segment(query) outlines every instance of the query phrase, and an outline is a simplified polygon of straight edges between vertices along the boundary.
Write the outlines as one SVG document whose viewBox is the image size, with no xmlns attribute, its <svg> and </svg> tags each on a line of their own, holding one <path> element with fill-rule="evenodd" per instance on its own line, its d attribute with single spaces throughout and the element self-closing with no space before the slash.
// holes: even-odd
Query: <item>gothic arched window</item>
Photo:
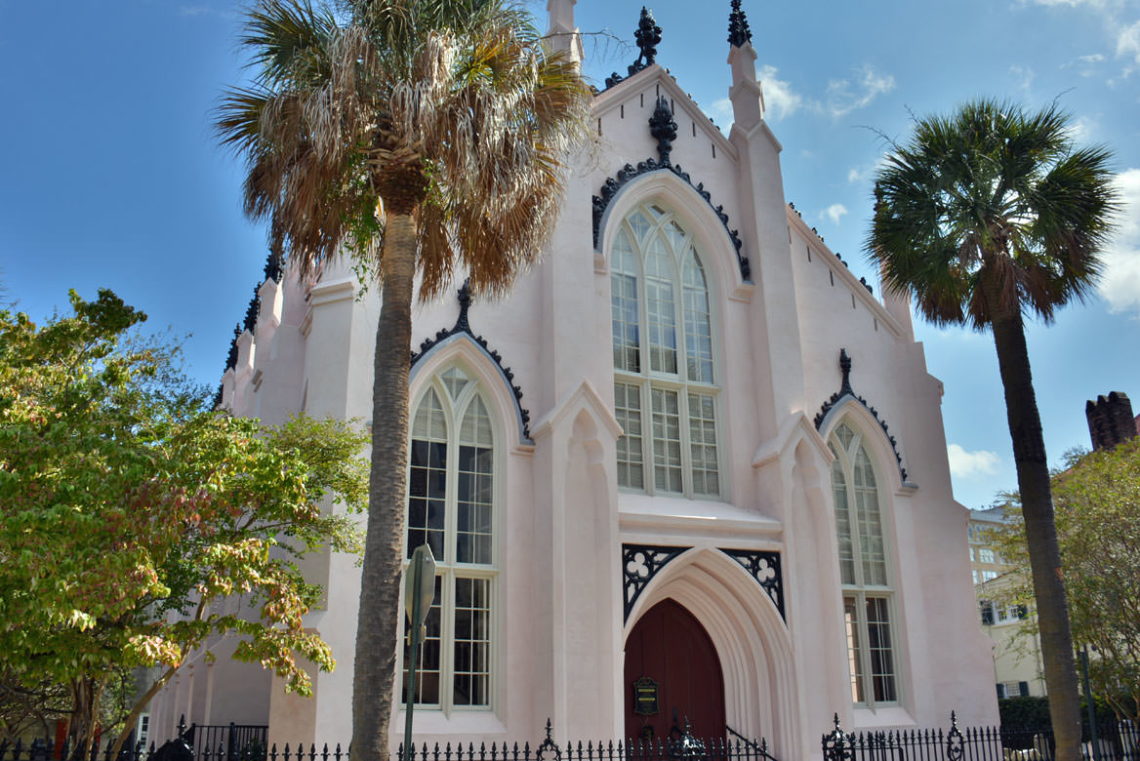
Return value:
<svg viewBox="0 0 1140 761">
<path fill-rule="evenodd" d="M 885 540 L 881 499 L 872 462 L 863 444 L 862 435 L 842 422 L 829 439 L 829 446 L 835 457 L 831 471 L 836 517 L 841 586 L 843 591 L 844 620 L 852 701 L 856 704 L 871 706 L 898 702 L 897 650 L 892 622 L 892 611 L 894 598 Z"/>
<path fill-rule="evenodd" d="M 611 265 L 613 348 L 615 383 L 615 414 L 625 433 L 618 441 L 617 468 L 619 486 L 659 494 L 681 494 L 692 497 L 717 497 L 722 494 L 717 438 L 717 394 L 709 293 L 705 272 L 691 236 L 669 212 L 654 203 L 638 207 L 621 222 L 613 244 Z"/>
<path fill-rule="evenodd" d="M 421 664 L 416 686 L 416 703 L 448 710 L 454 707 L 491 707 L 493 601 L 497 574 L 495 558 L 495 442 L 490 416 L 476 383 L 458 367 L 453 366 L 436 377 L 417 403 L 412 420 L 407 515 L 407 555 L 424 542 L 430 546 L 437 563 L 436 597 L 426 621 L 427 636 L 421 651 Z"/>
</svg>

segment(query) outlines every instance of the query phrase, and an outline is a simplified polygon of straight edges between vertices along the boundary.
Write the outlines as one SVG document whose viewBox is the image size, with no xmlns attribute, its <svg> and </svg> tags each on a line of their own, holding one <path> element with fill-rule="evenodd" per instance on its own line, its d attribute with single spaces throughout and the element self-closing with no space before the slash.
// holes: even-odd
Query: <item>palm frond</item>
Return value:
<svg viewBox="0 0 1140 761">
<path fill-rule="evenodd" d="M 294 87 L 301 83 L 318 84 L 327 74 L 328 66 L 326 58 L 330 39 L 336 35 L 338 27 L 335 17 L 326 9 L 314 8 L 309 0 L 260 0 L 249 12 L 244 33 L 239 43 L 252 53 L 251 62 L 258 70 L 257 79 L 267 87 L 282 85 Z"/>
<path fill-rule="evenodd" d="M 540 252 L 552 229 L 562 185 L 561 159 L 583 135 L 589 93 L 574 65 L 560 55 L 548 55 L 522 6 L 502 0 L 357 0 L 341 4 L 345 21 L 306 0 L 260 0 L 250 16 L 243 44 L 250 47 L 259 73 L 254 85 L 228 91 L 217 111 L 216 126 L 222 141 L 246 157 L 248 169 L 244 200 L 248 215 L 271 218 L 271 239 L 304 269 L 312 269 L 347 245 L 357 256 L 379 258 L 383 252 L 374 239 L 383 227 L 379 209 L 414 212 L 419 233 L 421 297 L 430 298 L 448 286 L 455 271 L 464 269 L 476 290 L 499 292 Z"/>
<path fill-rule="evenodd" d="M 885 284 L 891 291 L 912 293 L 920 310 L 935 323 L 964 323 L 983 330 L 997 316 L 1032 311 L 1048 322 L 1057 308 L 1090 292 L 1102 267 L 1097 255 L 1106 241 L 1118 203 L 1110 181 L 1109 154 L 1103 149 L 1072 150 L 1069 117 L 1054 105 L 1033 114 L 1005 101 L 982 100 L 967 104 L 950 116 L 936 116 L 918 121 L 911 142 L 896 147 L 876 177 L 876 215 L 865 246 L 869 257 L 881 267 Z"/>
</svg>

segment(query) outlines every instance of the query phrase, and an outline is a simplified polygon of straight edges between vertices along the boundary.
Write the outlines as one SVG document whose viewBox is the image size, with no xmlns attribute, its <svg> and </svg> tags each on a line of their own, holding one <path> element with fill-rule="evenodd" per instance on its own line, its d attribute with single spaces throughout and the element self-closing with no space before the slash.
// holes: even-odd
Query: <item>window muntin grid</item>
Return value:
<svg viewBox="0 0 1140 761">
<path fill-rule="evenodd" d="M 643 442 L 642 427 L 641 390 L 639 386 L 625 383 L 615 383 L 615 416 L 624 433 L 617 441 L 617 464 L 619 484 L 639 489 L 644 487 Z"/>
<path fill-rule="evenodd" d="M 849 676 L 853 704 L 871 706 L 898 703 L 897 655 L 892 626 L 893 591 L 890 586 L 880 496 L 872 463 L 862 443 L 862 436 L 843 422 L 836 429 L 828 443 L 835 457 L 831 471 L 836 520 L 840 573 L 844 596 L 844 624 L 847 643 Z"/>
<path fill-rule="evenodd" d="M 490 704 L 491 621 L 490 580 L 485 578 L 456 577 L 455 583 L 453 697 L 455 705 L 472 706 L 486 706 Z"/>
<path fill-rule="evenodd" d="M 654 459 L 654 483 L 658 491 L 679 493 L 683 491 L 682 474 L 682 448 L 679 403 L 677 391 L 652 387 L 652 428 Z"/>
<path fill-rule="evenodd" d="M 410 557 L 415 547 L 427 542 L 437 558 L 444 556 L 447 479 L 447 425 L 442 404 L 435 390 L 431 389 L 421 402 L 414 419 L 410 455 L 409 488 L 406 557 Z"/>
<path fill-rule="evenodd" d="M 650 238 L 644 251 L 646 307 L 650 364 L 651 372 L 677 375 L 677 339 L 673 265 L 670 254 L 661 235 L 655 234 Z"/>
<path fill-rule="evenodd" d="M 640 206 L 623 221 L 615 237 L 611 260 L 611 300 L 615 382 L 615 413 L 626 434 L 619 438 L 617 456 L 618 484 L 624 488 L 689 496 L 719 497 L 722 491 L 717 436 L 717 393 L 709 295 L 706 275 L 690 237 L 669 212 L 657 205 Z"/>
<path fill-rule="evenodd" d="M 853 703 L 859 704 L 864 702 L 863 689 L 864 684 L 861 651 L 860 628 L 856 607 L 857 603 L 854 597 L 844 597 L 844 625 L 847 647 L 850 689 Z"/>
<path fill-rule="evenodd" d="M 688 397 L 689 421 L 693 490 L 696 494 L 720 494 L 717 445 L 716 438 L 715 399 L 710 395 L 690 393 Z"/>
<path fill-rule="evenodd" d="M 415 683 L 416 705 L 439 706 L 442 668 L 442 619 L 441 615 L 443 594 L 442 589 L 443 576 L 437 574 L 435 578 L 435 597 L 425 622 L 426 635 L 420 645 L 420 660 Z M 406 631 L 408 623 L 405 619 L 405 626 L 403 667 L 401 671 L 401 702 L 407 704 L 407 681 L 410 658 L 410 643 Z"/>
<path fill-rule="evenodd" d="M 439 374 L 419 401 L 413 419 L 409 476 L 407 554 L 427 540 L 437 561 L 436 598 L 426 620 L 427 638 L 422 647 L 421 670 L 416 681 L 416 704 L 445 710 L 491 707 L 493 693 L 495 561 L 495 439 L 492 420 L 475 381 L 456 365 Z M 404 662 L 411 656 L 405 635 Z"/>
<path fill-rule="evenodd" d="M 687 376 L 690 381 L 713 383 L 713 368 L 711 320 L 707 286 L 703 270 L 693 248 L 689 245 L 684 258 L 684 275 L 683 292 L 684 304 Z"/>
<path fill-rule="evenodd" d="M 640 330 L 637 287 L 637 263 L 629 235 L 625 229 L 619 231 L 614 245 L 611 281 L 612 333 L 615 368 L 634 373 L 641 372 L 640 351 Z"/>
</svg>

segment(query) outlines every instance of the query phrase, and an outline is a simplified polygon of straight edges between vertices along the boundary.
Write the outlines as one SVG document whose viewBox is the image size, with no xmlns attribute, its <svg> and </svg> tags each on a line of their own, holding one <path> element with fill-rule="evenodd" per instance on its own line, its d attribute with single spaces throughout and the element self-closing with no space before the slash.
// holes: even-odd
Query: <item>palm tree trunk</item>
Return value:
<svg viewBox="0 0 1140 761">
<path fill-rule="evenodd" d="M 374 363 L 372 442 L 368 520 L 357 627 L 353 692 L 353 733 L 351 749 L 352 761 L 387 761 L 400 617 L 398 601 L 403 562 L 408 434 L 408 383 L 410 363 L 411 311 L 416 250 L 415 222 L 410 214 L 388 213 L 381 266 L 382 304 L 377 330 Z"/>
<path fill-rule="evenodd" d="M 1023 323 L 1019 312 L 993 321 L 993 332 L 1005 397 L 1009 428 L 1013 447 L 1039 624 L 1044 673 L 1056 746 L 1056 761 L 1080 761 L 1081 722 L 1073 646 L 1052 502 L 1050 482 L 1040 418 L 1033 387 Z"/>
</svg>

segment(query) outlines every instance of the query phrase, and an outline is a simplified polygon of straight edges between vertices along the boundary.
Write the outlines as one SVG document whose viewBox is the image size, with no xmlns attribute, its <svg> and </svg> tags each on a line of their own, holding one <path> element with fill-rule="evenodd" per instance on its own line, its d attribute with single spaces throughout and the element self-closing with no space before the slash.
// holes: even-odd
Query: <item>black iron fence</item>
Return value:
<svg viewBox="0 0 1140 761">
<path fill-rule="evenodd" d="M 0 761 L 267 761 L 266 743 L 268 727 L 264 725 L 191 725 L 188 729 L 183 720 L 178 726 L 178 737 L 157 747 L 153 742 L 148 746 L 142 743 L 125 746 L 115 754 L 113 737 L 104 743 L 97 742 L 86 752 L 76 749 L 68 739 L 57 745 L 50 740 L 36 740 L 26 744 L 19 740 L 14 743 L 0 742 Z"/>
<path fill-rule="evenodd" d="M 545 739 L 540 743 L 451 743 L 413 746 L 407 761 L 777 761 L 769 754 L 766 740 L 699 739 L 679 728 L 667 739 L 656 741 L 605 741 L 558 744 L 552 739 L 552 725 L 547 721 Z M 350 761 L 347 745 L 288 744 L 265 746 L 265 732 L 244 732 L 242 725 L 222 725 L 210 728 L 199 725 L 186 729 L 182 723 L 179 737 L 159 746 L 125 748 L 115 757 L 111 743 L 94 748 L 80 759 L 65 745 L 56 748 L 49 742 L 38 741 L 29 745 L 0 743 L 0 761 L 226 761 Z M 405 752 L 402 743 L 390 761 L 405 761 Z"/>
<path fill-rule="evenodd" d="M 185 741 L 194 751 L 196 761 L 224 759 L 228 761 L 261 761 L 266 758 L 268 727 L 264 725 L 240 725 L 232 723 L 225 725 L 200 725 L 195 723 L 181 734 Z"/>
<path fill-rule="evenodd" d="M 549 721 L 542 743 L 455 743 L 414 745 L 407 758 L 401 745 L 389 761 L 775 761 L 765 740 L 748 740 L 733 732 L 734 738 L 699 739 L 680 729 L 661 741 L 641 742 L 637 740 L 554 743 Z M 823 761 L 1054 761 L 1054 744 L 1050 730 L 1006 727 L 959 727 L 952 713 L 949 728 L 846 733 L 835 716 L 833 730 L 822 736 Z M 0 743 L 0 761 L 351 761 L 347 745 L 266 744 L 266 728 L 237 725 L 196 726 L 186 730 L 183 724 L 181 736 L 160 746 L 136 746 L 122 749 L 116 757 L 112 743 L 101 744 L 80 756 L 66 743 L 56 746 L 50 741 Z M 1129 721 L 1099 723 L 1095 737 L 1087 731 L 1081 754 L 1086 761 L 1140 761 L 1140 728 Z"/>
<path fill-rule="evenodd" d="M 848 733 L 843 731 L 836 716 L 834 730 L 822 738 L 824 761 L 1053 761 L 1055 746 L 1050 728 L 983 727 L 959 728 L 954 713 L 947 731 L 929 729 Z M 1098 723 L 1095 743 L 1089 731 L 1087 742 L 1082 743 L 1082 757 L 1087 761 L 1140 761 L 1140 728 L 1131 722 L 1116 721 Z"/>
</svg>

